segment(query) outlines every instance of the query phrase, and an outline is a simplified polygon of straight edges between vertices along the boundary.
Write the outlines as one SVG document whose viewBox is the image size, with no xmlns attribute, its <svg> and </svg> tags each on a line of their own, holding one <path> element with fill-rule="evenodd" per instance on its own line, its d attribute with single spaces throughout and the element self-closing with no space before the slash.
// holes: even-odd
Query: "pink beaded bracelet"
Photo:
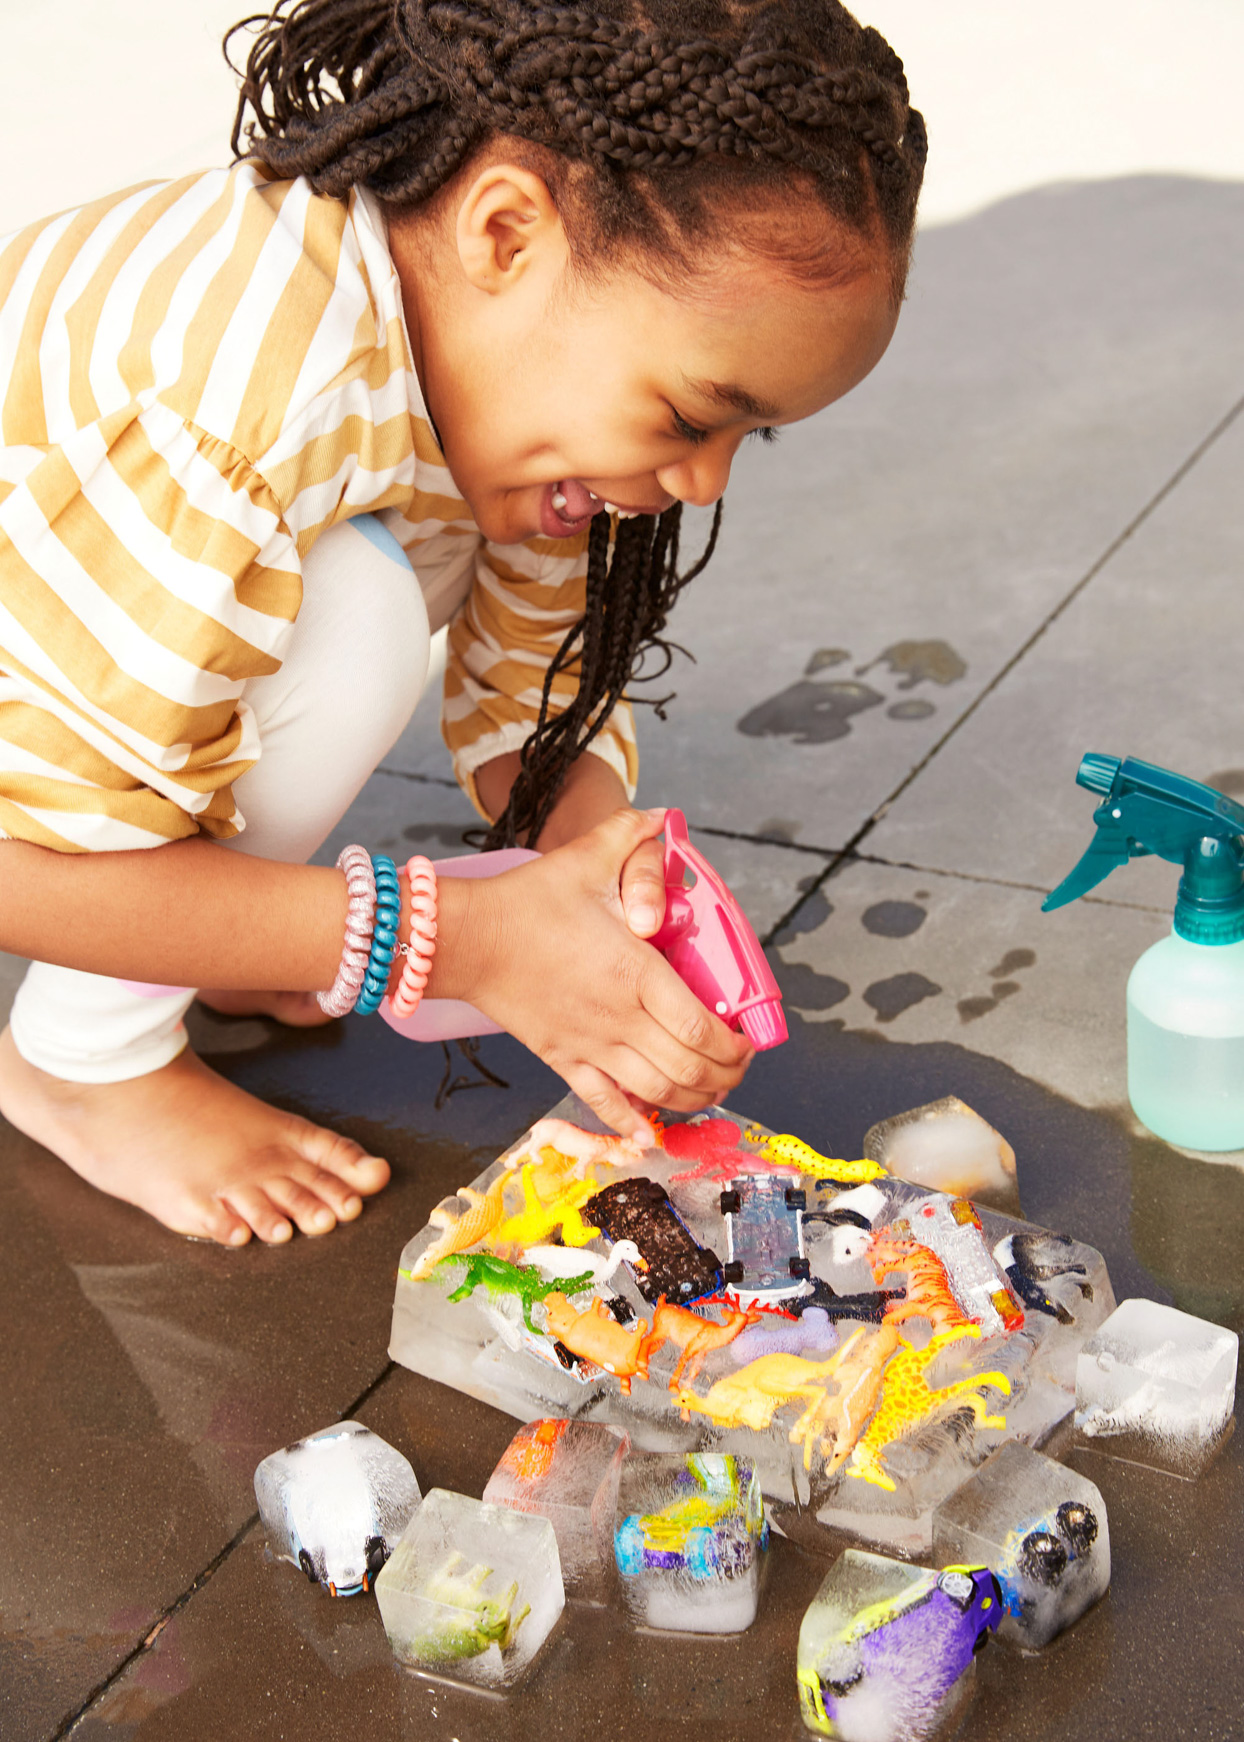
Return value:
<svg viewBox="0 0 1244 1742">
<path fill-rule="evenodd" d="M 404 868 L 410 891 L 409 940 L 398 947 L 404 958 L 400 981 L 392 996 L 391 1005 L 394 1014 L 401 1018 L 412 1016 L 421 1000 L 429 977 L 436 946 L 437 928 L 437 879 L 432 863 L 425 857 L 413 856 Z"/>
<path fill-rule="evenodd" d="M 345 873 L 348 893 L 347 916 L 341 961 L 332 987 L 326 992 L 317 992 L 317 999 L 324 1013 L 333 1017 L 345 1016 L 354 1008 L 361 990 L 370 950 L 376 905 L 376 884 L 371 858 L 363 847 L 356 844 L 344 848 L 335 865 Z"/>
</svg>

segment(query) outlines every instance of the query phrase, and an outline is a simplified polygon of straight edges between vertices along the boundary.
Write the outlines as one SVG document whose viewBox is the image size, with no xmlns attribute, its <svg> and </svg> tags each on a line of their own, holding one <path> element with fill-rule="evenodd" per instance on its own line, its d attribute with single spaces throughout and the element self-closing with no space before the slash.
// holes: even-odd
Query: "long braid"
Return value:
<svg viewBox="0 0 1244 1742">
<path fill-rule="evenodd" d="M 603 516 L 593 521 L 589 541 L 585 614 L 564 639 L 546 672 L 537 727 L 524 745 L 508 805 L 479 843 L 489 848 L 539 838 L 572 762 L 600 731 L 652 648 L 660 651 L 665 663 L 640 681 L 652 681 L 668 669 L 673 650 L 664 635 L 668 615 L 682 588 L 699 574 L 713 555 L 723 515 L 719 502 L 703 554 L 685 574 L 677 570 L 681 508 L 677 505 L 657 518 L 644 516 L 618 523 L 612 562 L 607 561 L 611 533 Z M 562 713 L 551 712 L 552 686 L 557 675 L 578 663 L 579 689 Z M 660 714 L 667 697 L 651 703 Z"/>
<path fill-rule="evenodd" d="M 876 30 L 862 27 L 837 0 L 359 0 L 276 0 L 274 11 L 234 27 L 257 29 L 242 79 L 232 147 L 282 177 L 306 176 L 318 192 L 341 198 L 361 183 L 394 209 L 414 208 L 433 197 L 486 141 L 501 135 L 535 149 L 577 258 L 601 258 L 619 244 L 634 243 L 689 271 L 701 239 L 728 220 L 732 201 L 766 209 L 809 195 L 848 227 L 870 236 L 879 222 L 890 248 L 896 294 L 901 294 L 928 142 L 921 115 L 910 106 L 902 62 Z M 706 565 L 718 538 L 719 506 L 706 550 L 686 574 L 678 574 L 680 510 L 619 522 L 613 532 L 602 515 L 591 527 L 584 615 L 565 638 L 546 673 L 537 727 L 525 745 L 508 806 L 484 838 L 489 846 L 537 839 L 574 758 L 594 739 L 654 648 L 670 664 L 666 619 L 682 587 Z M 577 693 L 562 711 L 554 711 L 553 681 L 577 673 Z M 567 160 L 589 173 L 589 197 L 577 196 L 564 175 Z"/>
</svg>

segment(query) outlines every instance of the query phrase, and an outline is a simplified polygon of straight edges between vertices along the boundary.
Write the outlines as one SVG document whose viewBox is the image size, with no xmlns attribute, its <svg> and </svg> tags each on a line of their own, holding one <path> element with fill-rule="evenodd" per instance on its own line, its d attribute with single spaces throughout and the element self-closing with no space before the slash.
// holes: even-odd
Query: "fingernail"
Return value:
<svg viewBox="0 0 1244 1742">
<path fill-rule="evenodd" d="M 659 916 L 655 907 L 647 905 L 636 905 L 629 910 L 629 922 L 633 930 L 647 932 L 654 931 L 659 923 Z"/>
</svg>

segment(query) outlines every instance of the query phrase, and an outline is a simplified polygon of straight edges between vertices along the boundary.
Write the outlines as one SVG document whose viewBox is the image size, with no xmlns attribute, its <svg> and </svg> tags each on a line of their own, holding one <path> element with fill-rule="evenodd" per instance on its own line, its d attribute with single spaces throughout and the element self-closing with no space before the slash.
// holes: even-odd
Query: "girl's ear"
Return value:
<svg viewBox="0 0 1244 1742">
<path fill-rule="evenodd" d="M 513 288 L 536 271 L 555 279 L 569 258 L 569 245 L 560 215 L 546 183 L 537 173 L 500 161 L 482 170 L 469 186 L 457 211 L 456 234 L 458 258 L 469 284 L 488 295 L 498 295 Z"/>
</svg>

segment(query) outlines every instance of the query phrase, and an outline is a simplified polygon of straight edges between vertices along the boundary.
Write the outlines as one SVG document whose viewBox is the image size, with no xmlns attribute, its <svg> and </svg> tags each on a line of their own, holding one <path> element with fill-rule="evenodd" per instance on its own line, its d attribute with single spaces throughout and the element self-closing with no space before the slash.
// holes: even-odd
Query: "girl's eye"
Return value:
<svg viewBox="0 0 1244 1742">
<path fill-rule="evenodd" d="M 708 432 L 689 424 L 677 411 L 671 408 L 675 432 L 682 439 L 694 445 L 698 445 L 706 440 Z"/>
<path fill-rule="evenodd" d="M 775 443 L 779 438 L 780 431 L 772 426 L 762 426 L 748 433 L 753 437 L 758 439 L 767 444 Z"/>
</svg>

